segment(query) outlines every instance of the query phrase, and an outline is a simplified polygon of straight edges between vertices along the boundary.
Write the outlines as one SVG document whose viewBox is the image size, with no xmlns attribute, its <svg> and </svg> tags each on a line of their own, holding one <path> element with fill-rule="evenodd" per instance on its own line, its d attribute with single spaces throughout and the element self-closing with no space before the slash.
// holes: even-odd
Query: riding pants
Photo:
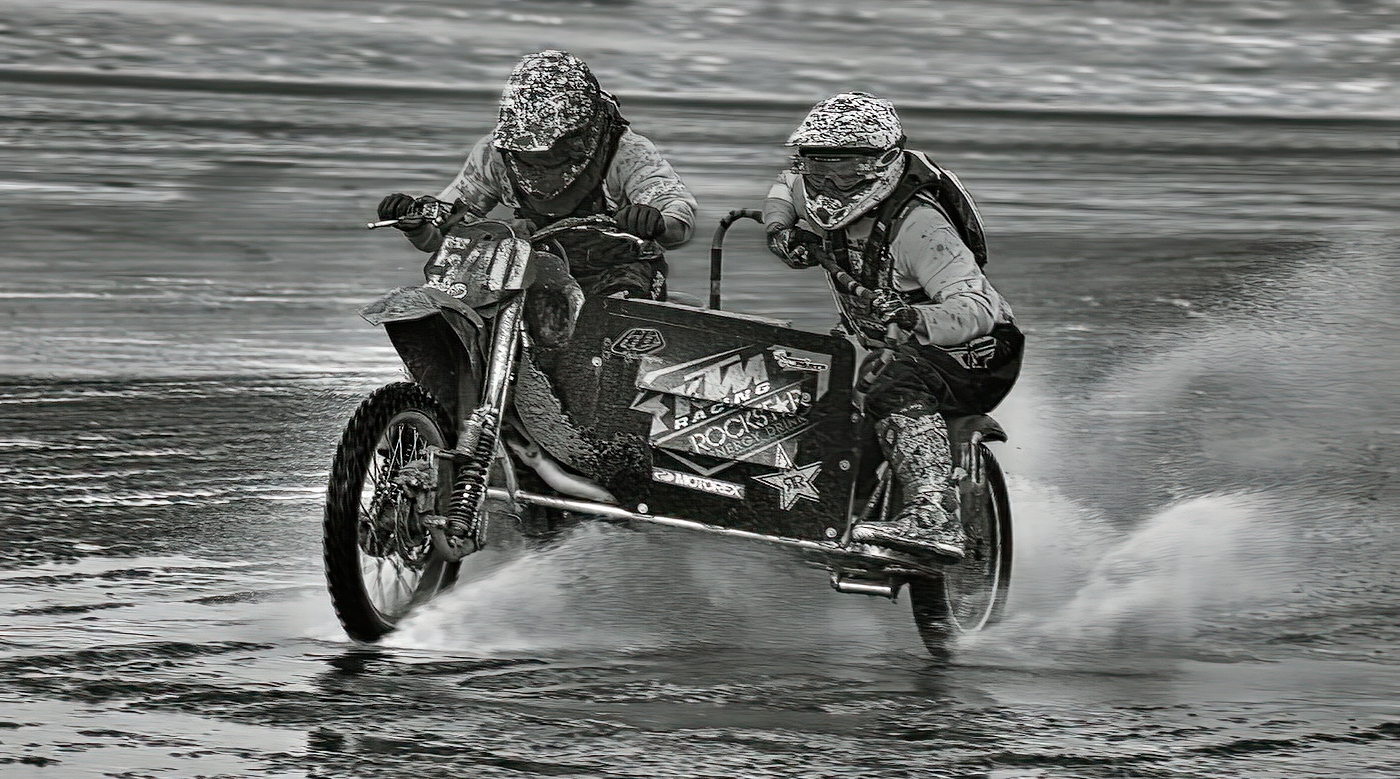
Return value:
<svg viewBox="0 0 1400 779">
<path fill-rule="evenodd" d="M 1025 337 L 1014 324 L 997 324 L 988 337 L 992 340 L 981 349 L 970 348 L 972 344 L 956 347 L 942 347 L 919 344 L 911 340 L 896 348 L 893 358 L 864 383 L 868 386 L 864 401 L 866 413 L 877 422 L 905 409 L 919 408 L 923 413 L 941 413 L 946 417 L 988 413 L 997 406 L 1011 390 L 1019 374 Z"/>
</svg>

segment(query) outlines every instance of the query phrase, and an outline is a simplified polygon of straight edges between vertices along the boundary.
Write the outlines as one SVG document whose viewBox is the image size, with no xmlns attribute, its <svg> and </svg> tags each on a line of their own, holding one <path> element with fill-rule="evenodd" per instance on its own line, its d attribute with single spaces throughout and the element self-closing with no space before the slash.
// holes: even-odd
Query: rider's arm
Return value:
<svg viewBox="0 0 1400 779">
<path fill-rule="evenodd" d="M 498 158 L 488 136 L 478 141 L 469 154 L 461 169 L 448 186 L 437 195 L 438 200 L 454 204 L 454 213 L 461 210 L 469 211 L 478 218 L 484 217 L 500 200 L 500 183 L 506 179 Z M 405 232 L 406 237 L 419 250 L 430 253 L 436 251 L 442 243 L 442 236 L 437 227 L 429 222 L 419 227 Z"/>
<path fill-rule="evenodd" d="M 662 212 L 667 229 L 658 241 L 667 248 L 675 248 L 687 242 L 691 238 L 697 206 L 696 200 L 669 163 L 661 155 L 650 140 L 628 129 L 621 137 L 607 177 L 610 191 L 622 193 L 622 205 L 631 204 L 650 205 Z"/>
<path fill-rule="evenodd" d="M 991 286 L 976 263 L 974 256 L 940 212 L 930 207 L 917 207 L 908 214 L 890 244 L 896 270 L 896 286 L 904 290 L 919 286 L 936 303 L 915 305 L 919 318 L 914 334 L 921 343 L 943 346 L 957 345 L 990 333 L 1002 308 L 1000 296 Z"/>
<path fill-rule="evenodd" d="M 437 197 L 441 200 L 454 203 L 460 200 L 475 216 L 484 217 L 501 201 L 501 193 L 509 191 L 509 184 L 504 168 L 504 164 L 491 142 L 491 136 L 487 135 L 477 142 L 468 155 L 461 169 L 451 182 Z"/>
</svg>

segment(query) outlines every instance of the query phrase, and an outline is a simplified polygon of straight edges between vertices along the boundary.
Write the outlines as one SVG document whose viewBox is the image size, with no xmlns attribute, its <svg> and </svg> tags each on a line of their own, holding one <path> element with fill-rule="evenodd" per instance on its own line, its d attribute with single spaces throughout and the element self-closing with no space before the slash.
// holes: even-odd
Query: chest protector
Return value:
<svg viewBox="0 0 1400 779">
<path fill-rule="evenodd" d="M 889 251 L 889 243 L 905 217 L 917 205 L 932 206 L 942 213 L 974 256 L 979 267 L 985 266 L 988 258 L 983 222 L 974 200 L 955 174 L 940 167 L 921 152 L 905 150 L 906 168 L 894 190 L 872 212 L 873 224 L 865 245 L 859 253 L 851 252 L 845 228 L 826 232 L 823 236 L 824 247 L 837 264 L 848 272 L 864 286 L 872 290 L 893 288 L 894 261 Z M 838 293 L 849 326 L 873 341 L 883 337 L 884 329 L 870 316 L 867 305 L 854 296 Z M 904 294 L 907 301 L 914 304 L 931 302 L 922 290 Z"/>
</svg>

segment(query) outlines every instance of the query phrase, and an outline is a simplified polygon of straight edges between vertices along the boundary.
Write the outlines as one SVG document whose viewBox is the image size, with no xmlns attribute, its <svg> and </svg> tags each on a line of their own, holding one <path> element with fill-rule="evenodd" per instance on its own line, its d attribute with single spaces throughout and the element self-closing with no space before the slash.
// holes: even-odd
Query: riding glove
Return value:
<svg viewBox="0 0 1400 779">
<path fill-rule="evenodd" d="M 660 238 L 666 231 L 665 220 L 660 210 L 650 205 L 638 204 L 629 204 L 618 210 L 614 217 L 619 229 L 626 232 L 644 239 L 653 239 Z"/>
<path fill-rule="evenodd" d="M 919 321 L 918 312 L 912 307 L 896 292 L 890 289 L 881 289 L 875 292 L 870 302 L 870 308 L 872 315 L 883 325 L 887 326 L 892 323 L 898 325 L 902 330 L 913 332 Z"/>
<path fill-rule="evenodd" d="M 786 264 L 795 269 L 807 268 L 819 264 L 815 254 L 821 251 L 820 238 L 808 232 L 794 227 L 784 227 L 768 231 L 767 237 L 768 248 Z"/>
<path fill-rule="evenodd" d="M 421 227 L 426 221 L 419 206 L 421 200 L 436 200 L 432 198 L 420 198 L 416 199 L 409 195 L 401 193 L 395 193 L 385 197 L 378 206 L 378 215 L 381 220 L 399 219 L 398 223 L 394 225 L 398 230 L 409 231 Z"/>
</svg>

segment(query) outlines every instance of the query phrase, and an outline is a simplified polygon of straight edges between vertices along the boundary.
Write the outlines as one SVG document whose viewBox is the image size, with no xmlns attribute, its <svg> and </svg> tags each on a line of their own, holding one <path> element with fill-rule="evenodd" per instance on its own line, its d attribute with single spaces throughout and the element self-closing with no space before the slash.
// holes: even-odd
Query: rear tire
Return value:
<svg viewBox="0 0 1400 779">
<path fill-rule="evenodd" d="M 323 553 L 329 593 L 337 616 L 350 638 L 371 643 L 389 632 L 411 610 L 454 582 L 460 563 L 447 562 L 434 551 L 427 531 L 418 521 L 413 497 L 396 481 L 406 464 L 426 462 L 427 446 L 450 449 L 455 441 L 455 432 L 446 411 L 418 383 L 400 382 L 379 388 L 361 403 L 344 431 L 333 462 L 325 505 Z"/>
<path fill-rule="evenodd" d="M 1002 470 L 990 451 L 980 442 L 977 446 L 986 476 L 985 486 L 974 484 L 969 477 L 960 485 L 962 502 L 961 516 L 968 539 L 967 556 L 961 564 L 946 567 L 941 577 L 912 579 L 908 584 L 914 620 L 922 641 L 933 657 L 947 659 L 958 634 L 979 630 L 1000 620 L 1009 593 L 1012 559 L 1012 525 L 1009 498 Z"/>
</svg>

